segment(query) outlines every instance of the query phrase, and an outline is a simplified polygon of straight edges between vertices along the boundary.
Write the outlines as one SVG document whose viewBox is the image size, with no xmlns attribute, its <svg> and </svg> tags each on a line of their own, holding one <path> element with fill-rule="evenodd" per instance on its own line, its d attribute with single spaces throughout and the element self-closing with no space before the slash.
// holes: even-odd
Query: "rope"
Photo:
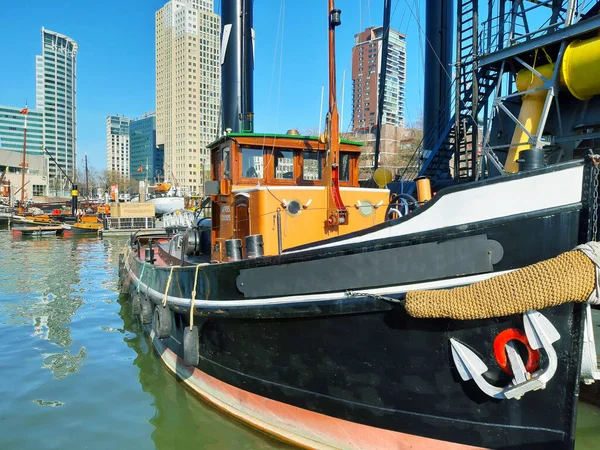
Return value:
<svg viewBox="0 0 600 450">
<path fill-rule="evenodd" d="M 141 273 L 139 279 L 138 277 L 137 288 L 136 290 L 138 294 L 140 291 L 140 284 L 142 280 L 147 263 L 148 262 L 144 262 L 143 264 Z"/>
<path fill-rule="evenodd" d="M 166 308 L 168 292 L 169 290 L 172 278 L 173 271 L 175 267 L 176 266 L 171 266 L 171 268 L 167 282 L 164 294 L 162 301 L 162 306 Z"/>
<path fill-rule="evenodd" d="M 194 282 L 194 286 L 192 292 L 191 298 L 190 313 L 190 331 L 193 327 L 194 315 L 194 304 L 196 297 L 196 295 L 197 281 L 200 264 L 199 263 L 196 267 Z"/>
<path fill-rule="evenodd" d="M 582 252 L 594 263 L 595 267 L 595 286 L 587 301 L 593 305 L 600 305 L 600 244 L 597 242 L 590 242 L 577 246 L 575 249 Z"/>
</svg>

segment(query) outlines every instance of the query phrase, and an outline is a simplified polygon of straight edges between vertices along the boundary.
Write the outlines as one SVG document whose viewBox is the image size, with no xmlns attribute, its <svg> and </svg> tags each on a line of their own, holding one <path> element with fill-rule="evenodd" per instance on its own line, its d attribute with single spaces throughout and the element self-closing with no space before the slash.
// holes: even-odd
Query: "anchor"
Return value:
<svg viewBox="0 0 600 450">
<path fill-rule="evenodd" d="M 559 333 L 549 320 L 538 311 L 533 310 L 524 313 L 523 318 L 526 336 L 531 348 L 535 350 L 543 349 L 548 357 L 548 364 L 546 368 L 532 373 L 528 372 L 513 342 L 507 342 L 506 351 L 514 377 L 511 384 L 504 387 L 497 387 L 488 382 L 482 375 L 489 370 L 487 365 L 469 348 L 454 338 L 450 339 L 452 355 L 457 369 L 463 381 L 473 380 L 484 393 L 491 397 L 499 399 L 520 399 L 522 395 L 533 390 L 544 389 L 556 372 L 558 360 L 556 352 L 552 344 L 560 339 Z"/>
</svg>

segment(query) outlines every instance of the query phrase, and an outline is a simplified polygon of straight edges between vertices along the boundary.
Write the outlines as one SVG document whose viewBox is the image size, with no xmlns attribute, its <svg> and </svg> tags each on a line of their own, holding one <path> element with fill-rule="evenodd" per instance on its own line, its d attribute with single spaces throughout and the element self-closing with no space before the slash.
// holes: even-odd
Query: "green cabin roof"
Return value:
<svg viewBox="0 0 600 450">
<path fill-rule="evenodd" d="M 209 148 L 211 148 L 218 144 L 222 143 L 229 138 L 250 137 L 268 138 L 287 139 L 298 139 L 314 141 L 318 141 L 319 137 L 317 136 L 307 136 L 286 134 L 266 133 L 230 133 L 217 139 L 211 143 L 206 146 Z M 350 140 L 341 139 L 340 143 L 351 145 L 359 146 L 359 147 L 364 145 L 364 143 Z"/>
</svg>

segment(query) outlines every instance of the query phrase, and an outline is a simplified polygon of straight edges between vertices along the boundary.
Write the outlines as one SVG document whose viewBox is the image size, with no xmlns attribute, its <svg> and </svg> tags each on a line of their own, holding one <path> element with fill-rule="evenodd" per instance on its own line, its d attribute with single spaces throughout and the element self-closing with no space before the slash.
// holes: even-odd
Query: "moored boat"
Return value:
<svg viewBox="0 0 600 450">
<path fill-rule="evenodd" d="M 84 234 L 88 235 L 93 234 L 99 234 L 103 227 L 103 223 L 95 216 L 83 216 L 76 223 L 72 224 L 69 229 L 69 233 L 76 234 Z"/>
<path fill-rule="evenodd" d="M 122 257 L 120 271 L 124 291 L 130 292 L 133 308 L 166 366 L 196 393 L 219 408 L 264 431 L 307 448 L 487 448 L 572 449 L 579 380 L 594 381 L 599 375 L 588 327 L 589 307 L 584 301 L 597 302 L 595 256 L 597 234 L 599 157 L 592 154 L 582 159 L 445 188 L 411 214 L 391 220 L 388 190 L 358 187 L 358 144 L 339 140 L 334 69 L 330 74 L 330 108 L 324 137 L 244 133 L 238 118 L 248 119 L 252 104 L 224 119 L 233 121 L 232 131 L 210 144 L 212 179 L 205 187 L 212 200 L 211 220 L 175 234 L 133 235 Z M 223 5 L 223 23 L 236 47 L 252 41 L 249 16 Z M 340 14 L 329 1 L 330 50 Z"/>
</svg>

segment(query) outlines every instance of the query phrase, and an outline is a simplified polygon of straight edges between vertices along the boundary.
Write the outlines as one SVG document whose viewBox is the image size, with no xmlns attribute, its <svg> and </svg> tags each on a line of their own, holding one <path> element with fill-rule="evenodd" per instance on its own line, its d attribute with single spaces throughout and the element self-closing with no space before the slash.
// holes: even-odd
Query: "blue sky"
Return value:
<svg viewBox="0 0 600 450">
<path fill-rule="evenodd" d="M 165 0 L 105 0 L 101 2 L 65 0 L 28 0 L 6 4 L 0 17 L 0 105 L 21 106 L 27 99 L 30 107 L 35 107 L 35 55 L 41 53 L 41 26 L 65 34 L 79 42 L 79 51 L 77 64 L 78 154 L 80 160 L 86 152 L 92 166 L 101 169 L 105 168 L 105 119 L 110 113 L 136 117 L 155 108 L 154 12 L 165 4 Z M 322 84 L 327 90 L 327 0 L 308 0 L 266 1 L 256 0 L 254 21 L 256 36 L 255 98 L 256 130 L 260 132 L 284 132 L 291 127 L 303 131 L 318 128 Z M 406 120 L 412 122 L 418 119 L 422 109 L 423 34 L 416 19 L 420 18 L 424 30 L 424 12 L 419 13 L 420 0 L 398 0 L 393 3 L 392 27 L 407 35 L 407 59 Z M 337 0 L 336 7 L 342 10 L 342 26 L 337 28 L 338 93 L 340 105 L 343 73 L 346 69 L 346 83 L 342 129 L 346 130 L 350 119 L 351 69 L 350 60 L 354 34 L 369 26 L 382 25 L 382 2 L 373 0 Z M 284 6 L 283 27 L 279 26 L 280 11 Z M 220 1 L 216 1 L 216 12 L 220 12 Z"/>
</svg>

